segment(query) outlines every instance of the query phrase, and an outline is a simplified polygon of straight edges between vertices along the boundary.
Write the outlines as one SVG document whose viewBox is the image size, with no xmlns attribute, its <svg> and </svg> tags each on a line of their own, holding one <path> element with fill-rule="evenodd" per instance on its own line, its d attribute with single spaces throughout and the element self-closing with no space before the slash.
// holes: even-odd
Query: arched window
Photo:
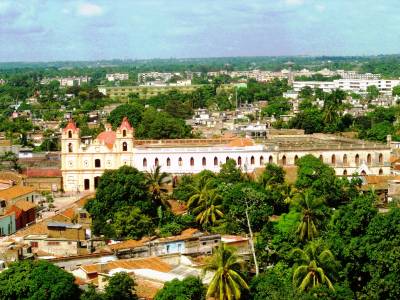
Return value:
<svg viewBox="0 0 400 300">
<path fill-rule="evenodd" d="M 84 190 L 89 190 L 90 188 L 90 180 L 88 179 L 84 179 Z"/>
<path fill-rule="evenodd" d="M 217 166 L 218 164 L 218 158 L 216 157 L 214 157 L 214 166 Z"/>
<path fill-rule="evenodd" d="M 334 153 L 331 158 L 331 164 L 334 165 L 336 164 L 336 157 Z"/>
<path fill-rule="evenodd" d="M 319 157 L 319 159 L 322 163 L 323 161 L 323 157 L 322 153 Z"/>
<path fill-rule="evenodd" d="M 171 161 L 169 157 L 168 157 L 166 161 L 166 165 L 169 166 L 171 166 Z"/>
<path fill-rule="evenodd" d="M 125 142 L 123 142 L 122 147 L 122 151 L 126 152 L 128 147 L 127 148 L 127 143 Z"/>
<path fill-rule="evenodd" d="M 206 166 L 206 159 L 204 156 L 202 159 L 202 166 Z"/>
<path fill-rule="evenodd" d="M 359 166 L 360 165 L 360 161 L 359 154 L 356 154 L 355 158 L 355 162 L 356 166 Z"/>
<path fill-rule="evenodd" d="M 383 175 L 383 170 L 381 169 L 379 169 L 379 175 Z"/>
<path fill-rule="evenodd" d="M 372 159 L 371 154 L 368 154 L 367 157 L 367 164 L 370 165 L 372 164 Z"/>
<path fill-rule="evenodd" d="M 347 176 L 347 172 L 346 168 L 343 172 L 343 175 L 346 176 Z"/>
<path fill-rule="evenodd" d="M 261 167 L 264 163 L 264 157 L 262 156 L 261 155 L 259 160 Z"/>
<path fill-rule="evenodd" d="M 155 158 L 154 164 L 156 167 L 159 166 L 159 162 L 158 158 Z"/>
<path fill-rule="evenodd" d="M 298 160 L 298 156 L 296 154 L 294 158 L 294 163 L 296 164 Z"/>
<path fill-rule="evenodd" d="M 95 176 L 97 177 L 94 177 L 94 187 L 97 188 L 99 184 L 100 177 L 99 176 Z"/>
<path fill-rule="evenodd" d="M 283 157 L 282 155 L 282 165 L 286 165 L 287 161 L 285 154 Z"/>
<path fill-rule="evenodd" d="M 347 155 L 345 153 L 343 156 L 343 164 L 345 165 L 349 164 L 348 163 Z"/>
<path fill-rule="evenodd" d="M 181 166 L 183 165 L 183 161 L 181 157 L 179 157 L 178 161 L 178 165 Z"/>
<path fill-rule="evenodd" d="M 145 158 L 143 158 L 143 167 L 147 167 L 147 159 Z"/>
<path fill-rule="evenodd" d="M 242 158 L 239 156 L 237 160 L 237 163 L 240 167 L 242 164 Z"/>
<path fill-rule="evenodd" d="M 100 168 L 101 167 L 101 163 L 100 159 L 95 159 L 95 168 Z"/>
<path fill-rule="evenodd" d="M 226 160 L 227 163 L 229 159 L 229 158 L 227 155 Z"/>
<path fill-rule="evenodd" d="M 269 162 L 271 165 L 273 162 L 273 158 L 271 154 L 269 157 L 268 163 Z"/>
<path fill-rule="evenodd" d="M 73 152 L 73 148 L 72 143 L 69 143 L 68 146 L 68 152 L 72 153 Z"/>
<path fill-rule="evenodd" d="M 367 175 L 365 170 L 362 170 L 361 174 L 362 176 L 366 176 Z"/>
<path fill-rule="evenodd" d="M 126 130 L 124 128 L 123 133 L 123 137 L 126 137 Z"/>
<path fill-rule="evenodd" d="M 194 159 L 192 156 L 190 159 L 190 166 L 194 166 Z"/>
<path fill-rule="evenodd" d="M 254 156 L 251 156 L 250 163 L 252 165 L 256 164 L 255 163 L 255 159 Z"/>
<path fill-rule="evenodd" d="M 379 164 L 383 164 L 383 155 L 384 154 L 380 153 L 378 158 Z"/>
<path fill-rule="evenodd" d="M 72 138 L 72 132 L 70 129 L 68 132 L 68 138 Z"/>
</svg>

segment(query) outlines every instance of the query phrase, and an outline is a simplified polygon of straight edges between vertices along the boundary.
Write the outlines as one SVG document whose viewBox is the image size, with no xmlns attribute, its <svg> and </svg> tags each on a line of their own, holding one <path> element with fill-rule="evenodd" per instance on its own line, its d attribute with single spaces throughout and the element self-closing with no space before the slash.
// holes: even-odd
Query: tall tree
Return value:
<svg viewBox="0 0 400 300">
<path fill-rule="evenodd" d="M 157 166 L 150 172 L 145 173 L 146 180 L 146 184 L 148 185 L 151 196 L 155 204 L 168 208 L 171 206 L 164 196 L 168 191 L 167 185 L 171 182 L 170 176 L 166 173 L 161 171 L 161 166 Z"/>
<path fill-rule="evenodd" d="M 205 300 L 206 296 L 206 290 L 200 278 L 190 276 L 182 280 L 175 279 L 171 281 L 166 283 L 162 289 L 158 291 L 155 297 L 155 300 Z"/>
<path fill-rule="evenodd" d="M 244 261 L 237 256 L 234 249 L 221 243 L 214 253 L 207 265 L 205 266 L 204 271 L 215 271 L 214 275 L 209 285 L 207 292 L 207 297 L 213 297 L 220 300 L 239 300 L 243 290 L 247 290 L 249 288 L 240 271 L 243 267 Z"/>
<path fill-rule="evenodd" d="M 297 233 L 301 241 L 307 240 L 309 241 L 315 238 L 318 234 L 318 226 L 319 222 L 324 216 L 323 210 L 324 204 L 323 198 L 317 198 L 309 189 L 303 192 L 296 195 L 292 204 L 296 210 L 298 210 L 301 214 L 301 219 L 297 229 Z"/>
<path fill-rule="evenodd" d="M 39 299 L 62 300 L 79 299 L 80 292 L 79 288 L 74 282 L 74 277 L 69 273 L 56 266 L 55 265 L 43 260 L 38 260 L 34 261 L 30 260 L 16 262 L 11 264 L 9 268 L 0 273 L 0 299 Z"/>
<path fill-rule="evenodd" d="M 216 189 L 205 190 L 201 195 L 201 198 L 198 199 L 201 201 L 193 202 L 189 202 L 189 208 L 196 216 L 196 221 L 204 227 L 217 223 L 218 219 L 222 218 L 224 215 L 222 211 L 222 203 L 221 205 L 222 198 L 220 194 L 218 193 Z"/>
<path fill-rule="evenodd" d="M 108 284 L 105 289 L 105 298 L 108 300 L 134 300 L 138 299 L 134 289 L 135 284 L 133 279 L 127 273 L 123 272 L 119 272 L 114 275 L 108 280 Z"/>
</svg>

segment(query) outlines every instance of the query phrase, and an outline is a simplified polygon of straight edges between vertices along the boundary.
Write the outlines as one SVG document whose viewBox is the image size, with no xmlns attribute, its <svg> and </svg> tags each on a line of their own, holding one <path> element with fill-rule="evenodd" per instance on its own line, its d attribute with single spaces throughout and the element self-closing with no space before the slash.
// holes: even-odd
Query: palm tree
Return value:
<svg viewBox="0 0 400 300">
<path fill-rule="evenodd" d="M 168 191 L 167 186 L 171 181 L 171 180 L 168 174 L 164 172 L 161 172 L 161 166 L 157 166 L 150 172 L 145 172 L 146 182 L 154 202 L 159 205 L 166 207 L 170 207 L 169 203 L 164 196 Z"/>
<path fill-rule="evenodd" d="M 294 268 L 293 281 L 294 286 L 301 292 L 318 286 L 322 284 L 327 285 L 329 289 L 335 290 L 331 281 L 326 272 L 333 272 L 335 268 L 336 264 L 335 258 L 330 250 L 323 247 L 322 243 L 319 241 L 313 241 L 306 246 L 304 250 L 297 248 L 292 251 L 292 257 L 294 257 L 296 263 Z"/>
<path fill-rule="evenodd" d="M 204 269 L 204 272 L 209 271 L 215 271 L 214 275 L 209 285 L 207 292 L 207 297 L 214 297 L 214 299 L 225 300 L 236 300 L 240 299 L 242 290 L 249 288 L 247 284 L 240 273 L 244 263 L 242 259 L 237 256 L 234 249 L 225 245 L 225 244 L 220 243 L 209 262 Z"/>
<path fill-rule="evenodd" d="M 213 181 L 208 176 L 204 176 L 199 179 L 196 183 L 191 185 L 190 187 L 192 196 L 189 198 L 188 203 L 188 207 L 194 207 L 198 206 L 205 201 L 206 197 L 212 188 Z"/>
<path fill-rule="evenodd" d="M 311 191 L 307 190 L 302 193 L 297 194 L 293 200 L 293 205 L 300 211 L 301 215 L 301 220 L 299 225 L 297 229 L 297 232 L 301 241 L 306 240 L 312 240 L 318 235 L 318 231 L 317 226 L 320 220 L 324 215 L 322 209 L 324 205 L 324 201 L 322 198 L 318 198 L 313 195 Z"/>
<path fill-rule="evenodd" d="M 221 195 L 219 195 L 215 189 L 211 189 L 204 192 L 201 196 L 201 201 L 196 203 L 196 205 L 189 205 L 189 210 L 190 208 L 195 215 L 196 213 L 196 221 L 203 226 L 212 225 L 216 223 L 218 219 L 223 217 L 222 209 L 222 205 L 220 203 L 222 199 Z"/>
</svg>

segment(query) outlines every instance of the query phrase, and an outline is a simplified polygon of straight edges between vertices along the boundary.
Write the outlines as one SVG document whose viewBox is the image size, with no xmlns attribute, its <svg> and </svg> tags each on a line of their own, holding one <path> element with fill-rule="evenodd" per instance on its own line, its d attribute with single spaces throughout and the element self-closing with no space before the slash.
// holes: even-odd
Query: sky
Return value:
<svg viewBox="0 0 400 300">
<path fill-rule="evenodd" d="M 41 61 L 121 59 L 172 58 L 246 56 L 322 55 L 368 55 L 400 53 L 400 0 L 220 0 L 41 0 L 0 0 L 0 61 Z"/>
</svg>

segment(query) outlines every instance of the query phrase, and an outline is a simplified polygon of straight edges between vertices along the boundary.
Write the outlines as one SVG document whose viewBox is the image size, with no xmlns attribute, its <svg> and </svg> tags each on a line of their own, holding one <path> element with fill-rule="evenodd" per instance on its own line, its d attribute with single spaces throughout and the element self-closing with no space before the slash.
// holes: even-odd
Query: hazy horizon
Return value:
<svg viewBox="0 0 400 300">
<path fill-rule="evenodd" d="M 378 2 L 369 0 L 344 1 L 294 0 L 279 0 L 267 2 L 262 0 L 237 1 L 216 1 L 206 0 L 196 3 L 180 0 L 171 0 L 167 2 L 158 0 L 114 1 L 100 0 L 83 1 L 79 0 L 65 1 L 35 0 L 21 1 L 1 0 L 0 5 L 0 16 L 3 22 L 0 32 L 0 62 L 41 62 L 123 60 L 211 58 L 237 57 L 313 56 L 372 56 L 399 53 L 398 47 L 400 36 L 397 31 L 400 17 L 397 13 L 400 3 L 392 0 Z"/>
</svg>

